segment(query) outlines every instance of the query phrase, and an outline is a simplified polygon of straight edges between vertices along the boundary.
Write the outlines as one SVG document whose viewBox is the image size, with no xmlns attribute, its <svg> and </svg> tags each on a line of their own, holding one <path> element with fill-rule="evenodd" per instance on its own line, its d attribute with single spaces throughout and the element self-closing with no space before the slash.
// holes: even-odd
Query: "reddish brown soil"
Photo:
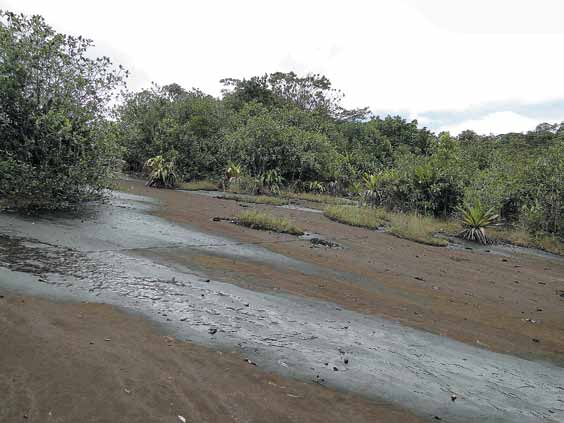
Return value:
<svg viewBox="0 0 564 423">
<path fill-rule="evenodd" d="M 266 248 L 293 258 L 350 274 L 342 277 L 321 279 L 259 263 L 220 258 L 181 250 L 148 253 L 162 260 L 198 264 L 214 275 L 248 288 L 280 291 L 332 301 L 352 310 L 396 319 L 407 325 L 451 337 L 470 344 L 528 358 L 552 360 L 564 364 L 564 301 L 558 293 L 564 289 L 564 260 L 552 260 L 527 254 L 515 254 L 506 258 L 496 254 L 422 245 L 387 234 L 349 226 L 334 222 L 319 214 L 259 205 L 251 206 L 290 218 L 305 230 L 321 234 L 340 243 L 345 249 L 314 248 L 307 242 L 292 236 L 248 229 L 228 222 L 212 222 L 212 216 L 234 216 L 243 209 L 237 202 L 212 198 L 200 194 L 145 188 L 141 182 L 122 182 L 121 188 L 130 192 L 157 198 L 163 203 L 156 215 L 181 223 L 188 224 L 203 231 L 228 237 L 241 242 L 263 243 Z"/>
<path fill-rule="evenodd" d="M 161 335 L 144 320 L 121 312 L 109 306 L 97 304 L 58 304 L 38 299 L 9 295 L 0 299 L 0 422 L 10 423 L 23 422 L 106 422 L 110 423 L 149 422 L 180 422 L 178 416 L 183 416 L 187 422 L 383 422 L 422 422 L 418 418 L 389 406 L 339 393 L 318 385 L 288 380 L 266 373 L 244 361 L 238 354 L 216 352 Z"/>
</svg>

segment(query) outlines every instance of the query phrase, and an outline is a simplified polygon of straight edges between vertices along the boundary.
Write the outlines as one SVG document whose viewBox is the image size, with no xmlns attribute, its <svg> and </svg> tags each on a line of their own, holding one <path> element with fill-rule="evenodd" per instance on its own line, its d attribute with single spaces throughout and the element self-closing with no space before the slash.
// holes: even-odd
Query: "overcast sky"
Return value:
<svg viewBox="0 0 564 423">
<path fill-rule="evenodd" d="M 325 74 L 345 94 L 347 107 L 369 106 L 376 114 L 400 114 L 434 130 L 448 130 L 455 133 L 467 128 L 486 133 L 530 130 L 543 121 L 564 122 L 564 24 L 564 0 L 385 0 L 347 1 L 311 0 L 259 1 L 231 0 L 186 1 L 100 0 L 95 1 L 61 0 L 0 0 L 0 8 L 30 14 L 42 14 L 58 31 L 86 36 L 95 40 L 98 53 L 108 55 L 131 70 L 130 89 L 148 87 L 152 80 L 160 84 L 176 82 L 187 88 L 196 87 L 218 96 L 221 88 L 219 80 L 225 77 L 245 77 L 278 71 L 312 72 Z"/>
</svg>

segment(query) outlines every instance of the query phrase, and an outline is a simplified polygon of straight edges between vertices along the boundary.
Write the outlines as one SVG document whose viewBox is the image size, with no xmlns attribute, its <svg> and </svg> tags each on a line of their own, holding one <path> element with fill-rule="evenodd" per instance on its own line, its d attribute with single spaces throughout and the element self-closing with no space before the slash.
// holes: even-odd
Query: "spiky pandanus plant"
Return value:
<svg viewBox="0 0 564 423">
<path fill-rule="evenodd" d="M 326 190 L 325 186 L 320 182 L 318 181 L 310 181 L 306 186 L 307 191 L 309 192 L 321 194 L 325 192 Z"/>
<path fill-rule="evenodd" d="M 485 209 L 479 202 L 471 206 L 467 205 L 458 209 L 461 215 L 460 219 L 464 230 L 458 235 L 467 240 L 478 242 L 484 245 L 492 242 L 486 235 L 486 228 L 495 224 L 499 216 L 495 213 L 493 208 Z"/>
<path fill-rule="evenodd" d="M 379 178 L 378 180 L 378 175 L 365 173 L 363 176 L 363 183 L 365 190 L 363 194 L 363 199 L 366 204 L 371 206 L 375 206 L 378 201 L 378 191 L 377 193 Z"/>
<path fill-rule="evenodd" d="M 231 162 L 229 162 L 224 175 L 222 182 L 222 190 L 225 192 L 230 183 L 231 183 L 239 179 L 242 174 L 242 170 L 241 165 Z"/>
<path fill-rule="evenodd" d="M 162 188 L 174 188 L 177 183 L 177 176 L 175 169 L 174 160 L 168 161 L 161 155 L 150 158 L 146 162 L 144 166 L 150 170 L 149 180 L 146 182 L 146 186 Z"/>
<path fill-rule="evenodd" d="M 226 170 L 226 178 L 229 180 L 236 179 L 240 177 L 242 173 L 241 166 L 238 164 L 231 162 L 230 162 Z"/>
</svg>

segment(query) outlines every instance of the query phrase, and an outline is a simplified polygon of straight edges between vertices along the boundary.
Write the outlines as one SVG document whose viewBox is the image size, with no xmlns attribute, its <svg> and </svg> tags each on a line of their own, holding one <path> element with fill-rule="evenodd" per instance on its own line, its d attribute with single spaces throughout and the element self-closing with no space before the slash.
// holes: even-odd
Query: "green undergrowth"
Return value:
<svg viewBox="0 0 564 423">
<path fill-rule="evenodd" d="M 564 256 L 564 242 L 550 235 L 534 235 L 523 229 L 517 228 L 489 228 L 488 233 L 489 237 L 495 242 L 502 243 L 506 243 L 522 247 L 535 248 L 559 255 Z"/>
<path fill-rule="evenodd" d="M 197 181 L 193 181 L 180 183 L 178 186 L 179 189 L 194 191 L 204 190 L 205 191 L 215 191 L 219 188 L 216 182 L 209 180 L 199 180 Z"/>
<path fill-rule="evenodd" d="M 350 205 L 354 203 L 347 199 L 324 194 L 306 193 L 281 192 L 279 197 L 294 200 L 299 200 L 308 201 L 314 203 L 320 203 L 330 205 Z"/>
<path fill-rule="evenodd" d="M 247 211 L 240 213 L 235 220 L 241 225 L 254 229 L 278 232 L 279 233 L 286 233 L 294 235 L 303 235 L 303 230 L 295 225 L 287 219 L 256 211 Z"/>
<path fill-rule="evenodd" d="M 448 245 L 448 240 L 434 235 L 439 233 L 450 234 L 456 234 L 460 229 L 458 222 L 438 219 L 430 217 L 411 214 L 407 214 L 390 212 L 380 208 L 373 208 L 352 206 L 330 206 L 325 209 L 325 216 L 331 219 L 348 225 L 373 229 L 384 228 L 385 231 L 399 237 L 420 243 L 435 246 L 444 246 Z"/>
<path fill-rule="evenodd" d="M 270 196 L 260 195 L 256 196 L 246 195 L 230 194 L 226 194 L 218 197 L 216 197 L 220 199 L 231 200 L 248 203 L 260 204 L 264 204 L 276 206 L 279 206 L 288 204 L 288 201 L 281 198 Z"/>
</svg>

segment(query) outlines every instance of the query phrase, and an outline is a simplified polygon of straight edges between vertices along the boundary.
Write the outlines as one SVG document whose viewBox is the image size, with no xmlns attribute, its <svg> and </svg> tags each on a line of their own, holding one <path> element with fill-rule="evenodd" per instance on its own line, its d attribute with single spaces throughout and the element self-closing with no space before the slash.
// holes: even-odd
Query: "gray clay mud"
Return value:
<svg viewBox="0 0 564 423">
<path fill-rule="evenodd" d="M 143 198 L 121 194 L 108 205 L 95 206 L 89 214 L 78 216 L 60 215 L 42 219 L 24 218 L 8 214 L 0 214 L 0 289 L 59 298 L 109 303 L 146 316 L 180 338 L 218 348 L 236 350 L 264 369 L 372 397 L 386 400 L 433 420 L 435 416 L 449 422 L 564 422 L 564 369 L 550 364 L 530 361 L 477 348 L 443 337 L 405 327 L 393 322 L 345 310 L 334 304 L 286 295 L 261 293 L 213 280 L 190 269 L 155 263 L 148 254 L 136 255 L 134 251 L 167 248 L 194 248 L 243 260 L 265 261 L 277 266 L 288 266 L 313 273 L 324 271 L 271 252 L 256 245 L 242 245 L 227 239 L 212 236 L 148 215 L 146 211 L 157 205 Z"/>
</svg>

